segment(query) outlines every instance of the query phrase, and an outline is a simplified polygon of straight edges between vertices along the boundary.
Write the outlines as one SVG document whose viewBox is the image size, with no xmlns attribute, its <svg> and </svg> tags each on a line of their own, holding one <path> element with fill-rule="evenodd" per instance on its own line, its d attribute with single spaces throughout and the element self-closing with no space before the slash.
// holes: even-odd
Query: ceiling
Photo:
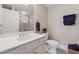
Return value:
<svg viewBox="0 0 79 59">
<path fill-rule="evenodd" d="M 13 5 L 15 11 L 20 11 L 18 12 L 22 11 L 27 12 L 29 16 L 30 15 L 33 15 L 34 11 L 34 8 L 32 4 L 7 4 L 3 4 L 4 7 L 6 7 L 10 9 L 12 5 Z"/>
<path fill-rule="evenodd" d="M 30 15 L 32 15 L 34 12 L 34 8 L 32 4 L 13 4 L 14 5 L 14 10 L 19 11 L 24 11 L 28 13 Z M 43 4 L 45 7 L 50 8 L 54 6 L 54 4 Z M 13 5 L 11 4 L 6 4 L 6 5 L 4 6 L 9 8 Z"/>
</svg>

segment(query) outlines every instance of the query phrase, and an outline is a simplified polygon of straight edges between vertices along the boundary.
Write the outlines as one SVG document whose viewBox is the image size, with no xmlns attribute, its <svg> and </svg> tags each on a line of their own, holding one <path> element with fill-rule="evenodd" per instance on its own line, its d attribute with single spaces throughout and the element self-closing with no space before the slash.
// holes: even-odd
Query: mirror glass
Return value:
<svg viewBox="0 0 79 59">
<path fill-rule="evenodd" d="M 0 6 L 0 34 L 14 33 L 28 31 L 33 31 L 34 29 L 34 8 L 32 4 L 3 4 L 1 5 Z"/>
</svg>

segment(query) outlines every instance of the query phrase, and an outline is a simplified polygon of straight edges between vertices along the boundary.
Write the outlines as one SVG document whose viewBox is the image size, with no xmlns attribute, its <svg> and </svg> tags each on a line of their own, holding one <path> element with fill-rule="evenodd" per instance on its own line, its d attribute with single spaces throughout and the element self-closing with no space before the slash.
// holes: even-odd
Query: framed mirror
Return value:
<svg viewBox="0 0 79 59">
<path fill-rule="evenodd" d="M 2 4 L 0 7 L 0 27 L 1 31 L 0 29 L 0 34 L 6 34 L 11 33 L 15 33 L 27 31 L 33 31 L 34 29 L 34 6 L 31 4 Z"/>
</svg>

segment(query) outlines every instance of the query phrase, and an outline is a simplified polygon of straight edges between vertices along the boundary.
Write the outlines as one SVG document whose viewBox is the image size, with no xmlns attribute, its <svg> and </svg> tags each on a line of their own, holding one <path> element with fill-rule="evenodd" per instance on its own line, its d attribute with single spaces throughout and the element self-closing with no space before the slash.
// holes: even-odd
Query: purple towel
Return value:
<svg viewBox="0 0 79 59">
<path fill-rule="evenodd" d="M 71 50 L 79 51 L 79 45 L 75 44 L 68 44 L 68 49 L 73 49 Z"/>
<path fill-rule="evenodd" d="M 38 22 L 36 22 L 36 31 L 40 31 L 40 23 Z"/>
</svg>

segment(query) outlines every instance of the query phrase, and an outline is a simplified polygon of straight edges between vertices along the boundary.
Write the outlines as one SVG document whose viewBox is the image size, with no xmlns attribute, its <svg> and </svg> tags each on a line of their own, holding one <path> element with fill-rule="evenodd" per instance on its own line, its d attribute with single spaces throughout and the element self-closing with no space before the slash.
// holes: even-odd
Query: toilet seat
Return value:
<svg viewBox="0 0 79 59">
<path fill-rule="evenodd" d="M 47 40 L 46 43 L 51 46 L 54 46 L 59 45 L 59 42 L 54 40 Z"/>
</svg>

